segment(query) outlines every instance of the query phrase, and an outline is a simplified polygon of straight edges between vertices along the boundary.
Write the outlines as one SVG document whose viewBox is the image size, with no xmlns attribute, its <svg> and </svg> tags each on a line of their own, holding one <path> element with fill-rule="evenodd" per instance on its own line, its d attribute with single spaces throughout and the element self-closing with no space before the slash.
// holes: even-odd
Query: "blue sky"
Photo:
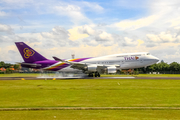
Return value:
<svg viewBox="0 0 180 120">
<path fill-rule="evenodd" d="M 0 61 L 15 62 L 23 61 L 15 46 L 14 42 L 21 41 L 25 42 L 38 51 L 47 58 L 52 59 L 52 56 L 56 56 L 62 58 L 71 58 L 71 54 L 75 54 L 75 57 L 93 57 L 112 54 L 136 52 L 149 52 L 159 58 L 169 63 L 176 61 L 179 62 L 180 56 L 180 19 L 179 15 L 180 11 L 180 2 L 176 0 L 110 0 L 52 0 L 15 0 L 0 0 Z"/>
</svg>

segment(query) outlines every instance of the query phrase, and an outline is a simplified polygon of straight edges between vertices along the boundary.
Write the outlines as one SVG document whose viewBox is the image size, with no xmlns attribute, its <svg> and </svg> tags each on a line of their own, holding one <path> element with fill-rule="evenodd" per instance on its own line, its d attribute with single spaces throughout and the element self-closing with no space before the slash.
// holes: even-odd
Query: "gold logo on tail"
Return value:
<svg viewBox="0 0 180 120">
<path fill-rule="evenodd" d="M 33 56 L 35 52 L 31 49 L 26 48 L 22 51 L 24 51 L 24 56 L 26 59 L 30 57 L 31 56 Z"/>
</svg>

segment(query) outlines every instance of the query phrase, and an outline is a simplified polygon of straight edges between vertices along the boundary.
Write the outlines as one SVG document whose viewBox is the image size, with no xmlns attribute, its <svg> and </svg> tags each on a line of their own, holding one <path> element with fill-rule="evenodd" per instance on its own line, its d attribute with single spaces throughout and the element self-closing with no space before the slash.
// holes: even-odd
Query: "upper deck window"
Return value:
<svg viewBox="0 0 180 120">
<path fill-rule="evenodd" d="M 130 55 L 133 56 L 142 56 L 139 54 L 135 54 L 137 55 Z"/>
<path fill-rule="evenodd" d="M 128 57 L 128 55 L 123 55 L 121 56 L 115 56 L 118 57 Z"/>
<path fill-rule="evenodd" d="M 116 56 L 119 57 L 125 57 L 123 56 Z"/>
</svg>

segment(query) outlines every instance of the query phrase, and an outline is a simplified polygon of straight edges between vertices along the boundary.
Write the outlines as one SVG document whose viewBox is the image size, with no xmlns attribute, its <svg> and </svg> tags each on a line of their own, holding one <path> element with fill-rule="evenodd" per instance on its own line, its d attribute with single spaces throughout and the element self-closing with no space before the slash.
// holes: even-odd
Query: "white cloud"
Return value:
<svg viewBox="0 0 180 120">
<path fill-rule="evenodd" d="M 141 17 L 137 19 L 133 20 L 131 19 L 123 20 L 117 23 L 115 23 L 109 26 L 112 28 L 112 29 L 116 27 L 118 28 L 119 32 L 122 37 L 120 41 L 124 40 L 125 43 L 123 43 L 124 45 L 129 44 L 129 45 L 134 41 L 138 39 L 142 39 L 144 41 L 143 45 L 145 45 L 150 50 L 154 49 L 154 47 L 159 46 L 162 44 L 167 43 L 176 43 L 180 41 L 180 19 L 179 15 L 180 9 L 179 4 L 180 6 L 180 1 L 176 0 L 168 1 L 170 0 L 155 0 L 147 2 L 150 4 L 146 4 L 148 9 L 149 9 L 149 14 L 146 14 L 147 17 Z M 132 39 L 134 40 L 132 41 L 128 39 L 125 39 L 126 37 Z"/>
<path fill-rule="evenodd" d="M 170 20 L 171 25 L 169 26 L 172 27 L 180 26 L 180 17 L 177 17 L 177 18 Z"/>
<path fill-rule="evenodd" d="M 83 14 L 80 7 L 78 6 L 72 5 L 60 6 L 62 5 L 58 6 L 55 6 L 53 7 L 56 14 L 62 15 L 70 17 L 70 19 L 73 19 L 71 21 L 76 24 L 80 22 L 81 22 L 85 21 L 90 23 L 91 21 L 84 15 Z"/>
<path fill-rule="evenodd" d="M 128 46 L 137 46 L 138 45 L 138 41 L 134 41 L 134 40 L 127 37 L 124 37 L 125 43 L 124 41 L 123 45 Z"/>
<path fill-rule="evenodd" d="M 152 2 L 149 2 L 149 4 L 150 8 L 153 13 L 155 12 L 159 12 L 160 10 L 160 12 L 165 11 L 166 12 L 173 9 L 177 9 L 179 7 L 180 3 L 180 1 L 178 0 L 152 0 Z"/>
<path fill-rule="evenodd" d="M 90 11 L 101 12 L 105 9 L 103 7 L 96 3 L 83 1 L 78 3 L 78 4 L 81 4 L 79 5 L 83 7 L 85 11 L 89 11 L 88 10 Z M 85 9 L 88 7 L 90 9 Z"/>
<path fill-rule="evenodd" d="M 119 29 L 124 30 L 126 29 L 135 30 L 139 28 L 145 27 L 150 25 L 154 22 L 159 19 L 159 16 L 157 15 L 152 15 L 150 16 L 145 18 L 141 18 L 136 20 L 124 20 L 120 22 L 115 24 L 115 26 L 119 27 Z"/>
<path fill-rule="evenodd" d="M 113 34 L 107 33 L 107 32 L 103 30 L 97 29 L 95 25 L 85 25 L 83 26 L 78 29 L 80 33 L 84 34 L 88 34 L 90 36 L 86 38 L 84 38 L 83 43 L 84 43 L 91 46 L 95 45 L 96 46 L 101 44 L 102 45 L 106 46 L 110 46 L 114 44 L 115 36 L 111 35 Z"/>
<path fill-rule="evenodd" d="M 60 12 L 59 14 L 66 14 L 66 12 L 76 12 L 74 11 L 80 12 L 81 8 L 78 6 L 70 5 L 66 5 L 68 6 L 54 6 L 54 9 Z"/>
<path fill-rule="evenodd" d="M 69 32 L 67 31 L 62 27 L 57 26 L 53 28 L 51 32 L 43 32 L 41 33 L 42 37 L 47 38 L 54 40 L 58 40 L 56 41 L 61 40 L 65 40 L 69 38 Z"/>
<path fill-rule="evenodd" d="M 2 11 L 0 11 L 0 16 L 3 17 L 8 15 L 6 12 Z"/>
<path fill-rule="evenodd" d="M 19 57 L 20 54 L 17 52 L 13 54 L 12 53 L 13 51 L 17 51 L 17 49 L 15 45 L 16 44 L 12 45 L 8 45 L 4 47 L 2 47 L 3 51 L 4 52 L 0 52 L 0 57 L 1 55 L 0 59 L 1 57 L 1 61 L 12 61 L 16 62 L 13 60 L 18 60 L 19 61 L 18 57 L 19 59 L 20 55 Z"/>
<path fill-rule="evenodd" d="M 178 0 L 153 0 L 154 1 L 150 3 L 150 8 L 151 14 L 159 14 L 161 17 L 160 21 L 159 19 L 158 22 L 160 25 L 165 25 L 165 27 L 174 27 L 180 24 L 179 23 L 178 21 L 179 19 L 180 6 L 179 8 L 180 4 L 180 1 Z"/>
<path fill-rule="evenodd" d="M 169 33 L 162 32 L 159 34 L 159 38 L 160 37 L 162 41 L 167 42 L 174 42 L 176 40 L 175 36 L 177 35 L 173 35 Z"/>
<path fill-rule="evenodd" d="M 177 41 L 176 34 L 173 34 L 173 35 L 169 32 L 170 33 L 166 32 L 161 32 L 161 33 L 157 35 L 153 34 L 148 34 L 146 35 L 149 40 L 153 42 L 177 42 L 176 39 Z"/>
<path fill-rule="evenodd" d="M 84 4 L 79 4 L 78 6 L 77 2 L 73 2 L 69 3 L 68 1 L 60 1 L 56 0 L 50 1 L 46 0 L 42 2 L 43 1 L 27 0 L 7 0 L 8 1 L 4 0 L 2 2 L 3 5 L 4 3 L 5 7 L 2 7 L 0 10 L 10 10 L 15 9 L 19 10 L 23 9 L 23 11 L 19 12 L 15 12 L 11 11 L 10 14 L 13 15 L 19 15 L 18 13 L 26 15 L 38 14 L 42 15 L 43 14 L 50 14 L 69 17 L 68 20 L 69 21 L 70 21 L 76 25 L 80 24 L 82 22 L 87 23 L 91 23 L 91 20 L 87 18 L 84 12 L 86 8 L 96 10 L 99 11 L 103 9 L 102 7 L 95 3 L 85 2 L 81 2 Z M 3 14 L 5 13 L 0 11 L 0 15 L 5 15 Z M 94 7 L 94 9 L 93 9 L 93 5 Z M 29 11 L 27 10 L 30 9 Z M 75 4 L 72 4 L 73 3 Z"/>
<path fill-rule="evenodd" d="M 158 35 L 150 34 L 148 34 L 146 35 L 149 40 L 153 42 L 161 42 L 161 40 Z"/>
<path fill-rule="evenodd" d="M 94 25 L 85 25 L 83 26 L 78 29 L 80 33 L 85 34 L 92 35 L 96 34 L 96 31 L 93 29 Z"/>
<path fill-rule="evenodd" d="M 139 39 L 137 40 L 138 42 L 138 46 L 139 46 L 144 43 L 144 41 Z"/>
<path fill-rule="evenodd" d="M 80 28 L 82 28 L 82 26 L 78 26 L 76 27 L 75 27 L 71 29 L 68 30 L 70 34 L 69 35 L 69 39 L 71 40 L 75 40 L 82 39 L 90 36 L 87 34 L 81 34 L 79 31 Z"/>
<path fill-rule="evenodd" d="M 171 49 L 172 45 L 176 45 L 180 39 L 180 21 L 179 13 L 180 11 L 180 5 L 178 0 L 156 0 L 148 1 L 149 4 L 142 6 L 142 3 L 136 2 L 138 1 L 133 2 L 129 0 L 121 0 L 121 6 L 129 9 L 128 7 L 135 9 L 139 8 L 149 8 L 144 12 L 142 13 L 146 15 L 137 16 L 123 20 L 123 17 L 119 17 L 111 15 L 111 19 L 117 22 L 115 23 L 106 22 L 110 20 L 109 19 L 110 9 L 101 7 L 99 3 L 92 2 L 80 1 L 61 1 L 55 0 L 51 1 L 45 0 L 46 1 L 24 0 L 26 1 L 20 0 L 15 1 L 13 0 L 6 0 L 7 6 L 1 6 L 0 16 L 4 16 L 8 13 L 3 12 L 6 10 L 11 11 L 10 15 L 17 16 L 19 13 L 22 18 L 25 15 L 43 15 L 43 22 L 41 19 L 40 21 L 32 19 L 30 20 L 26 19 L 23 23 L 23 30 L 21 31 L 19 30 L 20 26 L 19 23 L 14 23 L 16 24 L 10 26 L 8 25 L 0 24 L 1 40 L 0 39 L 1 45 L 1 54 L 4 49 L 5 44 L 11 43 L 15 41 L 23 41 L 34 47 L 44 55 L 51 58 L 52 54 L 58 55 L 63 58 L 65 57 L 70 58 L 70 52 L 68 51 L 74 50 L 80 57 L 95 56 L 111 54 L 116 53 L 129 52 L 152 51 L 152 54 L 156 54 L 159 48 L 167 47 L 167 50 L 163 48 L 165 54 L 163 55 L 171 57 L 172 52 L 176 53 L 180 53 L 177 46 L 173 49 Z M 51 20 L 49 21 L 45 20 L 48 15 L 53 16 L 58 16 L 54 24 Z M 17 32 L 17 28 L 21 33 L 13 35 L 9 35 L 9 33 Z M 96 24 L 108 24 L 105 26 L 100 26 L 96 25 L 91 21 L 96 21 Z M 94 19 L 93 12 L 97 15 L 103 12 L 103 14 L 94 17 L 100 17 L 98 18 Z M 38 29 L 37 33 L 30 33 L 33 29 Z M 13 50 L 9 49 L 10 50 L 9 54 L 13 54 Z M 21 12 L 15 12 L 14 8 Z M 102 18 L 105 14 L 107 19 Z M 24 11 L 20 11 L 23 9 L 27 7 Z M 73 27 L 71 26 L 73 21 L 74 24 Z M 101 22 L 97 23 L 97 19 Z M 61 20 L 66 18 L 63 22 Z M 42 30 L 45 26 L 47 28 Z M 162 57 L 159 53 L 158 56 Z M 46 32 L 52 29 L 50 32 Z M 108 14 L 104 13 L 107 12 L 108 10 Z M 52 26 L 57 26 L 53 28 Z M 30 10 L 31 12 L 27 11 Z"/>
<path fill-rule="evenodd" d="M 109 41 L 113 40 L 113 39 L 112 35 L 104 31 L 100 34 L 99 33 L 99 38 L 103 40 L 111 40 Z"/>
<path fill-rule="evenodd" d="M 4 32 L 9 34 L 13 34 L 13 30 L 9 25 L 1 24 L 0 25 L 0 32 Z"/>
</svg>

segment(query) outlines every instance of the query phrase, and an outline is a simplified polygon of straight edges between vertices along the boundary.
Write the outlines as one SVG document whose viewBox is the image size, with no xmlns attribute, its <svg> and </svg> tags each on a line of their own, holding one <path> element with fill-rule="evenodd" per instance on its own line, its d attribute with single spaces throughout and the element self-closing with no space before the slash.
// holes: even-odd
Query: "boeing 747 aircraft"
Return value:
<svg viewBox="0 0 180 120">
<path fill-rule="evenodd" d="M 24 60 L 25 61 L 21 63 L 22 67 L 25 67 L 39 69 L 54 71 L 73 71 L 80 70 L 87 74 L 91 77 L 95 76 L 96 77 L 100 77 L 100 75 L 99 71 L 107 69 L 108 73 L 116 73 L 117 70 L 126 69 L 132 69 L 137 68 L 146 67 L 155 63 L 159 61 L 160 60 L 156 57 L 147 52 L 132 53 L 118 54 L 110 55 L 99 57 L 78 58 L 74 59 L 60 59 L 56 57 L 52 57 L 56 60 L 51 60 L 47 59 L 43 56 L 34 50 L 23 42 L 17 42 L 15 43 L 21 55 Z"/>
</svg>

